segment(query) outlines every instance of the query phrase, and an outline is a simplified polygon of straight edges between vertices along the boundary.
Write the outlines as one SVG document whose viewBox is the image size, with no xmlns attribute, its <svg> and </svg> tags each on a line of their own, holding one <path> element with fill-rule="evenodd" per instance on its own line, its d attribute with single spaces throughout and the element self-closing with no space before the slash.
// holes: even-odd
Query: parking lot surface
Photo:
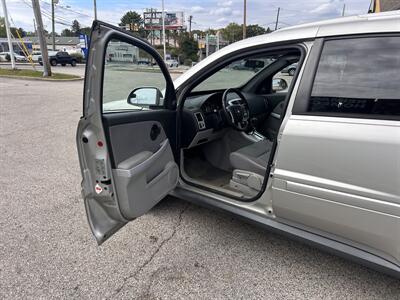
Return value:
<svg viewBox="0 0 400 300">
<path fill-rule="evenodd" d="M 99 247 L 90 233 L 80 192 L 80 176 L 75 143 L 76 125 L 81 114 L 83 81 L 53 82 L 30 81 L 0 78 L 0 181 L 2 188 L 0 199 L 0 299 L 42 298 L 171 299 L 301 299 L 400 299 L 400 282 L 393 278 L 253 226 L 221 213 L 189 204 L 182 200 L 168 198 L 146 215 L 128 224 L 103 245 Z"/>
</svg>

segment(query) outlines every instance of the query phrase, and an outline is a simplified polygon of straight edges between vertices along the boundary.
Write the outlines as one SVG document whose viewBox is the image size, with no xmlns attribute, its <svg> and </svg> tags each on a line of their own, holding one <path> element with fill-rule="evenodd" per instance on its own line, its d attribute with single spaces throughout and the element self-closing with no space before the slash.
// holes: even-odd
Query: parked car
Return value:
<svg viewBox="0 0 400 300">
<path fill-rule="evenodd" d="M 31 55 L 30 53 L 30 58 L 31 58 L 33 62 L 37 62 L 39 61 L 39 57 L 41 57 L 41 55 L 42 55 L 40 51 L 32 51 Z M 48 55 L 51 56 L 52 56 L 56 55 L 58 51 L 48 51 Z"/>
<path fill-rule="evenodd" d="M 77 59 L 66 52 L 62 51 L 60 51 L 55 54 L 49 54 L 49 61 L 52 66 L 56 66 L 56 65 L 60 64 L 63 66 L 67 66 L 65 65 L 69 64 L 74 67 L 75 67 L 77 63 Z M 42 56 L 39 56 L 38 61 L 40 65 L 43 65 Z"/>
<path fill-rule="evenodd" d="M 24 56 L 20 55 L 15 52 L 13 52 L 14 56 L 16 62 L 26 62 L 27 60 L 28 59 Z M 8 52 L 0 52 L 0 60 L 3 61 L 8 61 L 7 59 L 7 55 L 11 55 L 10 54 L 9 50 Z"/>
<path fill-rule="evenodd" d="M 151 62 L 147 60 L 141 60 L 137 61 L 137 63 L 138 65 L 151 66 Z"/>
<path fill-rule="evenodd" d="M 167 59 L 166 61 L 165 59 L 165 64 L 169 67 L 171 68 L 176 67 L 180 66 L 179 65 L 178 61 L 175 59 Z"/>
<path fill-rule="evenodd" d="M 281 73 L 286 73 L 291 76 L 294 76 L 297 68 L 298 63 L 293 63 L 295 64 L 290 65 L 283 69 L 282 69 Z"/>
<path fill-rule="evenodd" d="M 232 68 L 236 70 L 245 70 L 257 72 L 263 68 L 271 63 L 269 59 L 267 58 L 265 59 L 245 59 L 239 62 L 237 62 L 231 65 Z"/>
<path fill-rule="evenodd" d="M 116 27 L 99 21 L 94 22 L 88 65 L 86 69 L 83 114 L 79 121 L 76 138 L 82 177 L 82 192 L 89 225 L 97 242 L 101 244 L 128 223 L 143 215 L 168 195 L 228 212 L 258 225 L 396 276 L 400 278 L 400 171 L 399 167 L 400 151 L 400 11 L 388 13 L 350 17 L 287 28 L 234 43 L 207 57 L 173 81 L 161 56 L 147 42 Z M 104 52 L 110 39 L 119 40 L 145 52 L 156 60 L 161 72 L 146 73 L 146 86 L 142 86 L 130 76 L 123 76 L 104 65 Z M 272 57 L 274 61 L 257 73 L 245 72 L 240 76 L 230 66 L 242 60 L 266 59 Z M 274 76 L 295 62 L 299 68 L 288 87 Z M 286 92 L 274 93 L 286 86 Z M 147 86 L 153 77 L 154 86 Z"/>
</svg>

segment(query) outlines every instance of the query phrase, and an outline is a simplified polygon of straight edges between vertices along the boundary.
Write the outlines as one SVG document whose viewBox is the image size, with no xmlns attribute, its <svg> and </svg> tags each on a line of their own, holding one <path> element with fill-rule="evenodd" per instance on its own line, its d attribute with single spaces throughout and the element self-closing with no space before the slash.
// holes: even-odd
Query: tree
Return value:
<svg viewBox="0 0 400 300">
<path fill-rule="evenodd" d="M 18 31 L 21 37 L 25 37 L 27 35 L 26 31 L 22 28 L 20 28 L 22 27 L 18 28 Z"/>
<path fill-rule="evenodd" d="M 54 32 L 54 35 L 55 37 L 59 37 L 60 35 L 56 32 Z M 53 34 L 51 31 L 49 34 L 49 36 L 52 36 Z"/>
<path fill-rule="evenodd" d="M 80 23 L 76 20 L 75 19 L 72 23 L 71 28 L 72 33 L 76 36 L 77 35 L 79 34 L 81 27 Z"/>
<path fill-rule="evenodd" d="M 26 31 L 22 28 L 10 27 L 10 31 L 12 35 L 16 38 L 18 38 L 17 31 L 18 31 L 20 36 L 23 37 L 27 36 L 26 35 Z M 3 38 L 7 37 L 6 32 L 5 22 L 5 18 L 4 17 L 0 17 L 0 37 Z"/>
<path fill-rule="evenodd" d="M 0 17 L 0 36 L 1 38 L 5 38 L 6 36 L 5 18 L 4 17 Z"/>
<path fill-rule="evenodd" d="M 141 17 L 141 15 L 134 11 L 128 11 L 122 16 L 120 26 L 124 26 L 128 24 L 134 24 L 138 26 L 139 27 L 141 27 L 143 23 L 143 21 Z"/>
<path fill-rule="evenodd" d="M 251 37 L 261 35 L 266 33 L 266 29 L 265 28 L 260 26 L 257 24 L 253 25 L 250 25 L 246 26 L 246 29 L 247 37 Z"/>
<path fill-rule="evenodd" d="M 91 31 L 91 27 L 84 27 L 80 29 L 80 32 L 81 34 L 90 35 Z"/>
<path fill-rule="evenodd" d="M 198 51 L 198 43 L 186 32 L 181 34 L 179 38 L 180 54 L 182 56 L 183 60 L 189 59 L 193 61 L 197 61 L 198 59 L 197 53 Z"/>
<path fill-rule="evenodd" d="M 221 29 L 221 34 L 224 40 L 229 41 L 227 42 L 232 43 L 241 40 L 243 36 L 243 31 L 242 26 L 236 23 L 229 23 L 225 28 Z"/>
<path fill-rule="evenodd" d="M 70 29 L 66 28 L 62 30 L 61 35 L 61 36 L 66 37 L 70 37 L 74 36 L 74 34 Z"/>
</svg>

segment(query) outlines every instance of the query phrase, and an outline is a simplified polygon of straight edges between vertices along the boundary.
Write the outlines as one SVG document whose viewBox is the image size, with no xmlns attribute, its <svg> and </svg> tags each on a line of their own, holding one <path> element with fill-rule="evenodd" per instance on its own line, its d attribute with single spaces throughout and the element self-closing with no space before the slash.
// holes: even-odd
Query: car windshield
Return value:
<svg viewBox="0 0 400 300">
<path fill-rule="evenodd" d="M 209 77 L 198 85 L 193 91 L 198 91 L 219 90 L 226 89 L 230 87 L 239 87 L 243 85 L 256 75 L 259 71 L 263 69 L 275 61 L 277 57 L 269 56 L 256 56 L 238 60 L 232 62 Z"/>
</svg>

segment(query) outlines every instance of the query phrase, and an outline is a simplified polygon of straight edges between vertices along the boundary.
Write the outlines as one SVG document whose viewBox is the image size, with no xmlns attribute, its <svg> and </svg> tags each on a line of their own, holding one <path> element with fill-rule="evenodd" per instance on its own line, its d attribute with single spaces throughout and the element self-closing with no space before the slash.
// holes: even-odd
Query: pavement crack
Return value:
<svg viewBox="0 0 400 300">
<path fill-rule="evenodd" d="M 133 273 L 123 279 L 123 283 L 117 288 L 116 288 L 114 293 L 111 298 L 113 298 L 120 293 L 130 279 L 134 278 L 138 281 L 138 275 L 150 264 L 166 243 L 167 243 L 175 236 L 177 231 L 181 224 L 183 217 L 184 212 L 186 211 L 189 205 L 190 204 L 186 204 L 181 210 L 178 215 L 178 220 L 173 228 L 172 232 L 168 237 L 161 241 L 157 247 L 146 261 Z"/>
</svg>

